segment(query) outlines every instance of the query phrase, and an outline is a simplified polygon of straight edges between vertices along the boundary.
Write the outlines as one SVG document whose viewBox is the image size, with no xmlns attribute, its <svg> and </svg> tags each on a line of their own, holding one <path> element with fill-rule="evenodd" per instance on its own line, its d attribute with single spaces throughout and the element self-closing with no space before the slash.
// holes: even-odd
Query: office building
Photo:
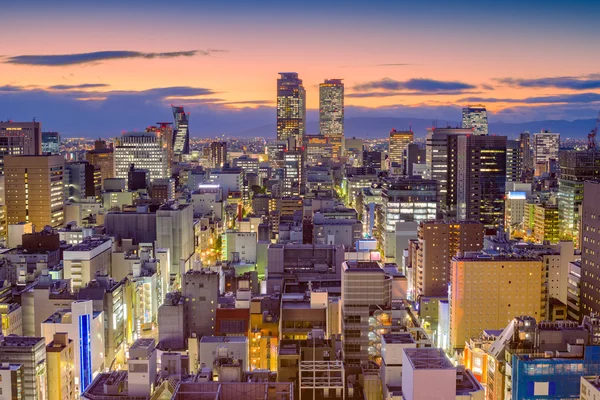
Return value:
<svg viewBox="0 0 600 400">
<path fill-rule="evenodd" d="M 57 333 L 68 333 L 68 338 L 72 341 L 74 352 L 74 361 L 75 389 L 75 393 L 83 393 L 92 381 L 95 373 L 101 372 L 104 368 L 104 317 L 102 312 L 94 312 L 92 301 L 76 301 L 71 304 L 71 309 L 58 311 L 47 318 L 41 325 L 42 334 L 45 338 L 46 344 L 50 344 Z"/>
<path fill-rule="evenodd" d="M 112 238 L 100 235 L 93 235 L 85 238 L 78 244 L 68 248 L 63 254 L 63 270 L 65 279 L 71 279 L 71 284 L 74 289 L 78 289 L 84 287 L 99 274 L 106 275 L 112 272 L 111 267 Z"/>
<path fill-rule="evenodd" d="M 506 182 L 520 182 L 523 171 L 523 158 L 521 153 L 521 149 L 520 142 L 516 140 L 507 140 L 506 153 Z"/>
<path fill-rule="evenodd" d="M 106 179 L 110 179 L 115 177 L 114 172 L 114 151 L 112 146 L 107 147 L 105 140 L 96 140 L 95 142 L 94 149 L 86 152 L 86 160 L 95 167 L 100 168 L 101 183 L 103 184 Z"/>
<path fill-rule="evenodd" d="M 388 153 L 389 157 L 389 167 L 396 166 L 402 169 L 404 164 L 404 152 L 408 146 L 408 145 L 412 143 L 414 139 L 414 133 L 411 131 L 397 131 L 396 129 L 392 129 L 389 134 L 389 149 Z"/>
<path fill-rule="evenodd" d="M 288 142 L 288 150 L 294 150 L 302 146 L 306 127 L 306 96 L 304 87 L 297 73 L 290 72 L 288 73 L 280 73 L 280 77 L 277 81 L 277 140 Z"/>
<path fill-rule="evenodd" d="M 7 224 L 16 224 L 30 221 L 39 231 L 46 226 L 57 227 L 64 223 L 64 189 L 63 185 L 64 159 L 59 155 L 52 155 L 48 156 L 8 156 L 4 158 L 5 187 Z"/>
<path fill-rule="evenodd" d="M 581 229 L 581 293 L 580 300 L 581 304 L 580 317 L 593 313 L 600 313 L 600 209 L 600 181 L 586 181 L 584 185 L 585 196 L 583 201 L 583 205 Z"/>
<path fill-rule="evenodd" d="M 548 164 L 550 160 L 559 160 L 560 137 L 560 133 L 553 133 L 546 130 L 539 133 L 535 133 L 533 139 L 533 159 L 534 167 L 538 164 Z"/>
<path fill-rule="evenodd" d="M 392 277 L 385 274 L 379 263 L 371 261 L 345 261 L 342 265 L 342 310 L 343 358 L 346 365 L 361 364 L 369 360 L 369 319 L 375 309 L 381 309 L 386 310 L 391 308 L 391 291 Z"/>
<path fill-rule="evenodd" d="M 385 160 L 385 153 L 378 151 L 368 151 L 364 150 L 362 154 L 362 166 L 367 173 L 375 174 L 381 171 L 386 169 Z"/>
<path fill-rule="evenodd" d="M 0 305 L 0 313 L 2 324 L 2 334 L 6 336 L 12 335 L 23 336 L 23 310 L 20 304 L 14 303 L 8 303 L 2 302 Z"/>
<path fill-rule="evenodd" d="M 60 134 L 57 132 L 42 132 L 42 154 L 60 154 Z"/>
<path fill-rule="evenodd" d="M 558 243 L 560 239 L 561 235 L 559 227 L 559 209 L 557 205 L 547 203 L 533 204 L 534 212 L 534 240 L 538 243 L 542 243 L 546 242 L 553 243 Z"/>
<path fill-rule="evenodd" d="M 180 160 L 182 155 L 189 154 L 190 151 L 189 146 L 189 120 L 190 114 L 185 112 L 183 106 L 172 106 L 172 108 L 174 119 L 174 124 L 173 143 L 172 147 L 173 151 L 173 157 L 178 160 Z"/>
<path fill-rule="evenodd" d="M 147 399 L 152 395 L 157 374 L 157 352 L 155 349 L 155 339 L 147 338 L 136 340 L 129 349 L 128 370 L 128 396 L 146 396 Z"/>
<path fill-rule="evenodd" d="M 200 271 L 190 270 L 185 273 L 182 278 L 182 295 L 185 300 L 183 307 L 184 318 L 183 329 L 186 338 L 194 337 L 210 336 L 215 335 L 216 319 L 216 313 L 220 291 L 220 278 L 219 273 L 212 272 L 204 268 Z M 181 324 L 170 327 L 181 332 Z M 163 329 L 163 324 L 160 323 L 159 332 Z"/>
<path fill-rule="evenodd" d="M 24 368 L 22 364 L 5 363 L 0 364 L 0 390 L 4 399 L 11 400 L 20 400 L 24 399 Z"/>
<path fill-rule="evenodd" d="M 163 140 L 157 133 L 151 132 L 132 132 L 125 133 L 120 137 L 115 139 L 114 156 L 114 169 L 115 177 L 128 180 L 129 171 L 132 163 L 136 169 L 147 170 L 151 181 L 156 178 L 169 178 L 169 169 L 167 155 L 167 149 L 163 144 Z"/>
<path fill-rule="evenodd" d="M 42 135 L 40 122 L 10 122 L 0 122 L 0 173 L 4 172 L 4 164 L 3 160 L 5 156 L 12 155 L 42 155 Z"/>
<path fill-rule="evenodd" d="M 492 256 L 480 253 L 468 253 L 453 257 L 451 265 L 451 284 L 449 298 L 450 319 L 449 324 L 449 351 L 462 350 L 469 339 L 478 336 L 486 329 L 502 329 L 511 318 L 521 315 L 532 315 L 539 318 L 545 308 L 542 292 L 545 273 L 541 258 L 509 255 L 498 255 Z"/>
<path fill-rule="evenodd" d="M 486 227 L 493 228 L 501 224 L 504 217 L 504 205 L 506 178 L 506 156 L 507 138 L 502 136 L 470 135 L 452 136 L 451 141 L 457 140 L 455 158 L 455 163 L 450 164 L 449 177 L 456 182 L 455 191 L 452 183 L 448 183 L 450 194 L 456 193 L 457 219 L 482 222 Z M 456 165 L 456 171 L 452 171 L 452 165 Z"/>
<path fill-rule="evenodd" d="M 424 297 L 438 297 L 447 296 L 451 275 L 450 265 L 453 257 L 460 253 L 478 251 L 482 250 L 485 231 L 484 227 L 480 222 L 460 221 L 423 221 L 419 224 L 418 233 L 417 263 L 413 267 L 415 271 L 414 287 L 413 291 L 415 298 Z"/>
<path fill-rule="evenodd" d="M 223 168 L 228 161 L 227 152 L 227 142 L 211 142 L 210 147 L 210 167 L 218 169 Z"/>
<path fill-rule="evenodd" d="M 39 400 L 43 400 L 47 398 L 46 392 L 47 388 L 46 344 L 43 337 L 11 336 L 0 338 L 0 363 L 8 363 L 18 365 L 22 365 L 23 369 L 22 377 L 23 381 L 23 399 Z"/>
<path fill-rule="evenodd" d="M 558 202 L 560 226 L 561 233 L 566 237 L 570 237 L 577 243 L 579 243 L 581 209 L 584 196 L 584 182 L 590 180 L 596 180 L 600 178 L 600 152 L 594 151 L 562 151 L 559 155 L 560 176 L 559 181 Z"/>
<path fill-rule="evenodd" d="M 455 183 L 456 171 L 457 143 L 456 136 L 474 135 L 473 128 L 464 129 L 458 128 L 428 128 L 426 140 L 426 162 L 428 170 L 427 178 L 438 181 L 439 185 L 440 204 L 443 211 L 451 215 L 456 215 L 456 181 Z"/>
<path fill-rule="evenodd" d="M 52 340 L 46 347 L 48 390 L 47 400 L 76 400 L 75 383 L 75 370 L 74 348 L 73 341 L 68 337 L 68 333 L 55 333 Z"/>
<path fill-rule="evenodd" d="M 404 151 L 404 164 L 403 168 L 405 175 L 411 176 L 414 175 L 420 175 L 415 173 L 414 172 L 415 164 L 426 164 L 426 151 L 424 147 L 420 147 L 417 143 L 410 143 Z"/>
<path fill-rule="evenodd" d="M 341 79 L 327 79 L 319 85 L 319 114 L 320 134 L 326 138 L 331 145 L 334 159 L 339 160 L 344 154 L 344 85 Z"/>
<path fill-rule="evenodd" d="M 173 130 L 172 123 L 166 122 L 158 122 L 156 126 L 150 126 L 146 128 L 146 132 L 153 132 L 157 134 L 162 140 L 162 144 L 165 149 L 167 154 L 167 164 L 169 171 L 173 164 L 173 146 L 174 142 L 173 137 Z"/>
<path fill-rule="evenodd" d="M 171 255 L 171 265 L 173 269 L 173 273 L 177 275 L 178 279 L 191 267 L 191 260 L 194 250 L 193 206 L 190 204 L 180 204 L 177 202 L 169 202 L 160 206 L 156 213 L 156 246 L 159 248 L 166 248 L 170 249 Z"/>
<path fill-rule="evenodd" d="M 243 170 L 245 175 L 252 174 L 259 174 L 259 158 L 253 158 L 247 155 L 243 155 L 239 157 L 234 159 L 233 160 L 233 168 L 239 168 Z"/>
<path fill-rule="evenodd" d="M 517 236 L 523 238 L 528 227 L 529 213 L 529 207 L 526 192 L 511 191 L 506 194 L 505 205 L 504 227 L 511 240 Z"/>
<path fill-rule="evenodd" d="M 305 172 L 304 157 L 305 153 L 301 150 L 294 151 L 289 151 L 284 154 L 284 173 L 283 190 L 282 192 L 283 196 L 298 196 L 304 193 L 306 179 Z"/>
<path fill-rule="evenodd" d="M 64 184 L 65 200 L 73 202 L 81 202 L 89 198 L 95 199 L 100 197 L 101 187 L 100 170 L 87 161 L 76 161 L 65 163 L 63 180 Z"/>
<path fill-rule="evenodd" d="M 520 149 L 522 160 L 522 166 L 524 170 L 532 171 L 534 168 L 533 156 L 532 151 L 532 145 L 531 134 L 528 132 L 524 132 L 519 135 L 519 141 Z"/>
<path fill-rule="evenodd" d="M 488 135 L 488 124 L 487 111 L 485 105 L 468 105 L 462 109 L 462 128 L 472 128 L 475 135 Z"/>
<path fill-rule="evenodd" d="M 306 163 L 311 166 L 323 164 L 327 164 L 332 158 L 334 154 L 334 148 L 331 139 L 322 134 L 318 135 L 305 135 L 304 140 Z"/>
</svg>

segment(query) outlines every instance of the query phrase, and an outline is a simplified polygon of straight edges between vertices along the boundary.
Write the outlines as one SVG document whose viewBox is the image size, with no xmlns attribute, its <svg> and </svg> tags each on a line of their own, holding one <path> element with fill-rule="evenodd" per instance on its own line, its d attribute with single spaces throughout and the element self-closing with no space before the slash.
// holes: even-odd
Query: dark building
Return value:
<svg viewBox="0 0 600 400">
<path fill-rule="evenodd" d="M 172 107 L 174 118 L 175 131 L 173 137 L 172 151 L 175 158 L 180 158 L 184 154 L 189 154 L 189 113 L 186 114 L 183 106 L 174 106 Z"/>
<path fill-rule="evenodd" d="M 149 174 L 147 170 L 141 169 L 135 169 L 134 164 L 131 164 L 129 169 L 128 176 L 128 190 L 131 191 L 143 190 L 148 188 L 150 179 L 149 178 Z"/>
<path fill-rule="evenodd" d="M 60 134 L 57 132 L 42 132 L 42 153 L 47 154 L 45 153 L 54 154 L 60 154 Z"/>
<path fill-rule="evenodd" d="M 227 162 L 227 142 L 212 142 L 210 145 L 210 164 L 211 168 L 223 168 Z"/>
<path fill-rule="evenodd" d="M 506 157 L 506 182 L 520 182 L 523 171 L 523 158 L 521 154 L 521 149 L 520 142 L 516 140 L 507 140 Z"/>
<path fill-rule="evenodd" d="M 581 258 L 582 256 L 581 269 L 580 300 L 580 318 L 591 313 L 600 313 L 600 200 L 600 181 L 587 181 L 584 185 L 585 197 L 583 201 L 583 207 L 581 228 Z"/>
<path fill-rule="evenodd" d="M 504 216 L 504 203 L 506 180 L 506 156 L 507 138 L 502 136 L 461 135 L 452 137 L 452 141 L 456 141 L 456 152 L 454 158 L 456 167 L 449 175 L 453 180 L 452 188 L 456 196 L 457 219 L 481 222 L 488 228 L 493 228 L 502 223 Z"/>
<path fill-rule="evenodd" d="M 404 164 L 403 169 L 406 175 L 411 176 L 413 175 L 414 164 L 425 164 L 426 160 L 426 152 L 425 148 L 419 147 L 419 145 L 415 143 L 409 143 L 404 151 Z"/>
<path fill-rule="evenodd" d="M 363 167 L 369 169 L 381 170 L 384 158 L 383 153 L 378 151 L 363 151 Z"/>
</svg>

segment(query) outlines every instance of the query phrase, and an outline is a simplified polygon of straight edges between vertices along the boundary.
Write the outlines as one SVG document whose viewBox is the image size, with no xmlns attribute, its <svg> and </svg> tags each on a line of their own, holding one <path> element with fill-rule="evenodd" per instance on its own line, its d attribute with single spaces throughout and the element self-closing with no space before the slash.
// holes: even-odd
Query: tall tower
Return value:
<svg viewBox="0 0 600 400">
<path fill-rule="evenodd" d="M 175 124 L 175 133 L 173 136 L 173 155 L 177 158 L 184 154 L 189 154 L 189 112 L 187 115 L 185 112 L 183 106 L 172 106 Z"/>
<path fill-rule="evenodd" d="M 288 150 L 293 150 L 302 146 L 305 133 L 306 117 L 306 97 L 305 90 L 302 84 L 302 80 L 298 78 L 298 74 L 293 72 L 287 73 L 280 73 L 280 77 L 277 81 L 277 140 L 288 141 Z"/>
<path fill-rule="evenodd" d="M 390 165 L 390 167 L 395 164 L 402 167 L 404 163 L 404 151 L 410 143 L 412 143 L 414 139 L 414 135 L 412 131 L 399 131 L 392 129 L 389 135 L 389 145 L 388 150 Z"/>
<path fill-rule="evenodd" d="M 488 135 L 488 124 L 487 111 L 485 105 L 467 105 L 462 111 L 462 128 L 473 128 L 476 135 Z"/>
<path fill-rule="evenodd" d="M 333 154 L 333 159 L 338 159 L 344 155 L 344 85 L 341 79 L 328 79 L 319 85 L 319 107 L 320 129 L 320 134 L 326 138 L 332 146 Z"/>
</svg>

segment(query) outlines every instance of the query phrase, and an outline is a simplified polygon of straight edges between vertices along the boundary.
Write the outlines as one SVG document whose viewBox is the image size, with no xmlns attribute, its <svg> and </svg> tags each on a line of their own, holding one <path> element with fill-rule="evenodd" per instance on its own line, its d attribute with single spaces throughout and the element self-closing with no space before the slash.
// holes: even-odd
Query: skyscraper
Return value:
<svg viewBox="0 0 600 400">
<path fill-rule="evenodd" d="M 302 80 L 298 78 L 298 73 L 288 72 L 290 73 L 280 73 L 280 77 L 277 81 L 277 140 L 288 141 L 288 150 L 293 150 L 302 146 L 305 133 L 306 115 L 306 97 L 305 90 L 302 84 Z"/>
<path fill-rule="evenodd" d="M 404 163 L 404 151 L 411 142 L 412 144 L 414 137 L 413 131 L 397 131 L 396 129 L 392 129 L 389 134 L 389 157 L 390 167 L 397 165 L 402 167 Z"/>
<path fill-rule="evenodd" d="M 506 163 L 506 182 L 520 182 L 521 177 L 522 173 L 522 169 L 523 158 L 521 155 L 521 151 L 520 142 L 516 140 L 507 140 Z"/>
<path fill-rule="evenodd" d="M 586 181 L 584 185 L 585 196 L 583 200 L 583 208 L 581 226 L 581 255 L 582 259 L 581 268 L 580 303 L 580 318 L 591 313 L 600 313 L 600 204 L 600 181 Z"/>
<path fill-rule="evenodd" d="M 49 155 L 47 156 L 8 156 L 4 158 L 5 172 L 5 184 L 7 219 L 8 224 L 17 224 L 23 222 L 32 222 L 39 231 L 47 225 L 57 227 L 64 223 L 64 190 L 63 186 L 64 158 L 59 155 Z"/>
<path fill-rule="evenodd" d="M 283 196 L 298 196 L 304 193 L 305 180 L 304 153 L 303 149 L 299 150 L 284 152 L 284 173 Z"/>
<path fill-rule="evenodd" d="M 332 146 L 333 150 L 333 158 L 338 159 L 344 155 L 344 85 L 341 79 L 328 79 L 319 85 L 319 106 L 320 128 L 320 134 L 324 136 Z"/>
<path fill-rule="evenodd" d="M 4 156 L 11 155 L 42 155 L 42 140 L 41 123 L 37 122 L 10 122 L 0 122 L 0 174 L 3 173 L 3 162 Z"/>
<path fill-rule="evenodd" d="M 481 222 L 487 227 L 497 227 L 504 219 L 504 201 L 506 181 L 506 156 L 507 138 L 502 136 L 476 136 L 464 135 L 462 136 L 455 136 L 451 139 L 457 139 L 456 151 L 454 155 L 453 163 L 456 167 L 456 171 L 451 175 L 455 177 L 457 205 L 457 219 Z"/>
<path fill-rule="evenodd" d="M 189 154 L 189 114 L 190 113 L 186 114 L 183 106 L 172 106 L 175 124 L 175 133 L 173 137 L 173 143 L 172 148 L 174 157 L 179 158 L 184 154 Z"/>
<path fill-rule="evenodd" d="M 533 153 L 534 151 L 534 165 L 540 163 L 548 163 L 550 159 L 558 160 L 558 156 L 560 144 L 560 133 L 553 133 L 545 129 L 544 131 L 534 134 Z"/>
<path fill-rule="evenodd" d="M 223 168 L 227 162 L 227 142 L 211 142 L 210 147 L 210 168 Z"/>
<path fill-rule="evenodd" d="M 173 130 L 172 123 L 166 122 L 157 122 L 157 126 L 150 126 L 146 128 L 146 132 L 152 132 L 157 133 L 161 137 L 163 145 L 166 149 L 167 153 L 168 169 L 173 165 Z"/>
<path fill-rule="evenodd" d="M 531 150 L 531 134 L 528 132 L 524 132 L 520 134 L 519 142 L 522 160 L 522 165 L 524 170 L 533 170 L 534 166 L 533 167 L 533 162 Z"/>
<path fill-rule="evenodd" d="M 129 172 L 131 164 L 134 164 L 135 168 L 148 170 L 150 175 L 150 179 L 161 178 L 168 178 L 167 151 L 163 144 L 162 139 L 157 133 L 151 132 L 132 132 L 125 133 L 119 138 L 115 138 L 114 161 L 114 169 L 116 178 L 128 179 Z"/>
<path fill-rule="evenodd" d="M 462 111 L 462 128 L 473 128 L 476 135 L 488 135 L 488 124 L 487 111 L 485 105 L 467 105 Z"/>
</svg>

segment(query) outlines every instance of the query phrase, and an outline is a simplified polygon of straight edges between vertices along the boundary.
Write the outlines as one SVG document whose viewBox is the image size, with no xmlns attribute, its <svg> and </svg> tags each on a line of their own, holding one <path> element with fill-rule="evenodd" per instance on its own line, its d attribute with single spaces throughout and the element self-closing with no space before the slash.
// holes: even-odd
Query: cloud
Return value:
<svg viewBox="0 0 600 400">
<path fill-rule="evenodd" d="M 458 90 L 451 90 L 449 91 L 440 91 L 432 93 L 430 92 L 398 92 L 394 91 L 378 92 L 361 92 L 346 94 L 345 97 L 350 98 L 379 98 L 401 96 L 421 96 L 444 95 L 455 95 L 478 94 L 482 92 L 470 92 Z"/>
<path fill-rule="evenodd" d="M 190 57 L 198 55 L 207 56 L 215 53 L 227 51 L 216 49 L 208 49 L 204 50 L 195 50 L 159 53 L 155 52 L 150 53 L 135 51 L 105 51 L 85 53 L 44 55 L 22 55 L 5 57 L 2 63 L 37 66 L 62 66 L 93 63 L 110 60 L 137 58 L 151 59 L 158 58 L 167 58 Z"/>
<path fill-rule="evenodd" d="M 274 101 L 270 100 L 248 100 L 246 101 L 237 101 L 223 102 L 220 104 L 229 105 L 271 105 L 275 103 Z"/>
<path fill-rule="evenodd" d="M 591 92 L 586 93 L 568 94 L 546 96 L 530 97 L 521 99 L 509 98 L 494 98 L 472 97 L 460 99 L 457 102 L 469 103 L 473 103 L 477 102 L 482 103 L 512 103 L 535 104 L 546 104 L 569 103 L 591 103 L 600 102 L 600 94 Z"/>
<path fill-rule="evenodd" d="M 105 87 L 109 87 L 111 85 L 99 83 L 96 84 L 92 83 L 85 83 L 87 84 L 69 85 L 56 85 L 48 87 L 48 89 L 55 90 L 63 90 L 84 89 L 92 89 Z"/>
<path fill-rule="evenodd" d="M 451 92 L 462 92 L 468 90 L 475 89 L 477 86 L 457 81 L 444 81 L 422 78 L 415 78 L 404 81 L 400 81 L 389 78 L 384 78 L 379 80 L 362 83 L 354 86 L 354 90 L 358 92 L 384 91 L 395 92 L 424 93 L 433 94 Z"/>
<path fill-rule="evenodd" d="M 551 88 L 575 90 L 581 90 L 600 89 L 600 75 L 596 74 L 592 74 L 578 77 L 569 76 L 557 77 L 551 77 L 532 79 L 508 78 L 499 78 L 495 80 L 499 83 L 514 87 L 523 88 Z"/>
</svg>

